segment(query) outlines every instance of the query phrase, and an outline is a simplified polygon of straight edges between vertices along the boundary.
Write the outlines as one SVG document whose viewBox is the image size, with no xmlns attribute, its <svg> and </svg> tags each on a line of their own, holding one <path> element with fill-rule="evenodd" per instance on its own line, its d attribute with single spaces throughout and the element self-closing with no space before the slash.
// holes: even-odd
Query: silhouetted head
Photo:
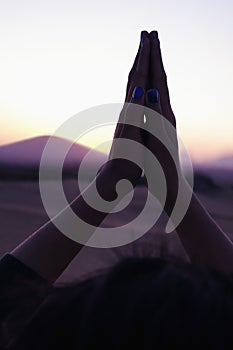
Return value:
<svg viewBox="0 0 233 350">
<path fill-rule="evenodd" d="M 137 349 L 228 349 L 233 349 L 233 279 L 229 276 L 205 269 L 196 267 L 186 263 L 164 261 L 159 259 L 139 258 L 124 260 L 104 274 L 93 278 L 81 283 L 64 287 L 55 288 L 37 312 L 29 325 L 11 349 L 50 349 L 77 349 L 81 350 L 94 349 L 122 350 Z"/>
</svg>

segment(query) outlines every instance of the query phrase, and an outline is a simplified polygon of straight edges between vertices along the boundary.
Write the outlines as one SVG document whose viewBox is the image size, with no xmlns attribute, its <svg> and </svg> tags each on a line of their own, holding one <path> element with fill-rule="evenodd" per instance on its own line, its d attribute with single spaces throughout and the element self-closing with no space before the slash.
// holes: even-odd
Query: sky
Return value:
<svg viewBox="0 0 233 350">
<path fill-rule="evenodd" d="M 0 0 L 0 145 L 35 136 L 53 134 L 58 127 L 73 115 L 93 106 L 111 103 L 123 103 L 124 99 L 128 73 L 131 68 L 138 47 L 141 30 L 158 30 L 165 68 L 167 74 L 172 106 L 176 116 L 178 132 L 194 161 L 203 161 L 233 154 L 233 38 L 233 2 L 229 0 L 216 1 L 202 0 L 172 0 L 116 1 L 32 0 Z M 102 138 L 101 133 L 111 135 L 113 128 L 99 129 L 99 133 L 87 135 L 83 142 L 92 147 Z"/>
</svg>

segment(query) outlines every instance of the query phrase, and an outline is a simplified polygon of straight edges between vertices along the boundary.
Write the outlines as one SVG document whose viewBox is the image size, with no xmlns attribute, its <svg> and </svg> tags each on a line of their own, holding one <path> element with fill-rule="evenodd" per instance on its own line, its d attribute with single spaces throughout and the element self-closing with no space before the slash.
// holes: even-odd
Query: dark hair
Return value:
<svg viewBox="0 0 233 350">
<path fill-rule="evenodd" d="M 11 349 L 50 349 L 74 349 L 85 350 L 98 348 L 111 350 L 146 349 L 233 349 L 233 281 L 232 277 L 210 270 L 193 266 L 187 263 L 166 261 L 152 258 L 132 258 L 124 261 L 112 268 L 106 273 L 78 284 L 55 288 L 38 310 L 33 319 L 18 341 Z"/>
</svg>

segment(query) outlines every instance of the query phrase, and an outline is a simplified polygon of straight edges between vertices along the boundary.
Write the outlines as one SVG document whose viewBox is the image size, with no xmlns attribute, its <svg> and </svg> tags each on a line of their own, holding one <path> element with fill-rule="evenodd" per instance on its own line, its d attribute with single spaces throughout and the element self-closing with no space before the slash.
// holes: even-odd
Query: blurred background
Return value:
<svg viewBox="0 0 233 350">
<path fill-rule="evenodd" d="M 137 51 L 141 30 L 158 30 L 160 39 L 165 67 L 167 73 L 172 105 L 177 119 L 179 135 L 187 146 L 193 161 L 204 161 L 233 154 L 233 107 L 232 103 L 233 59 L 233 20 L 233 2 L 229 0 L 218 1 L 202 0 L 180 0 L 176 1 L 160 0 L 146 0 L 142 2 L 129 0 L 122 2 L 102 0 L 96 1 L 58 0 L 21 0 L 1 1 L 0 16 L 0 43 L 1 47 L 0 64 L 0 145 L 35 136 L 52 134 L 60 124 L 76 113 L 96 105 L 115 102 L 120 103 L 124 101 L 127 76 Z M 95 142 L 93 136 L 85 139 L 85 143 L 92 147 Z"/>
<path fill-rule="evenodd" d="M 96 1 L 64 0 L 0 0 L 0 214 L 0 256 L 12 249 L 48 220 L 41 198 L 38 178 L 41 155 L 50 136 L 71 117 L 94 106 L 112 103 L 123 103 L 128 75 L 138 48 L 141 30 L 158 30 L 169 87 L 172 106 L 176 116 L 178 132 L 189 153 L 194 165 L 194 190 L 211 215 L 225 232 L 233 239 L 233 105 L 232 101 L 233 89 L 233 4 L 232 0 L 175 0 L 114 1 L 100 0 Z M 60 282 L 84 276 L 115 262 L 124 256 L 166 256 L 170 255 L 187 260 L 186 254 L 176 234 L 164 235 L 164 229 L 167 219 L 163 214 L 159 221 L 140 239 L 126 246 L 104 250 L 84 247 L 61 277 Z M 68 200 L 72 200 L 80 192 L 75 179 L 82 158 L 89 150 L 113 135 L 114 125 L 88 132 L 75 144 L 61 138 L 55 139 L 56 151 L 49 161 L 53 167 L 61 151 L 69 145 L 70 150 L 64 165 L 63 178 L 64 191 Z M 146 189 L 142 182 L 136 189 L 134 200 L 124 211 L 114 216 L 109 215 L 102 225 L 107 228 L 122 226 L 139 213 L 145 203 Z M 50 177 L 47 181 L 48 192 L 52 197 L 54 214 L 60 210 L 57 201 L 57 180 Z M 132 224 L 129 231 L 133 234 L 144 229 L 149 217 L 154 215 L 156 208 L 150 207 L 144 220 L 136 227 Z M 99 152 L 94 153 L 87 170 L 91 172 L 92 165 L 107 156 Z M 117 121 L 118 115 L 110 116 L 110 121 Z M 83 179 L 83 187 L 87 185 L 87 179 Z"/>
</svg>

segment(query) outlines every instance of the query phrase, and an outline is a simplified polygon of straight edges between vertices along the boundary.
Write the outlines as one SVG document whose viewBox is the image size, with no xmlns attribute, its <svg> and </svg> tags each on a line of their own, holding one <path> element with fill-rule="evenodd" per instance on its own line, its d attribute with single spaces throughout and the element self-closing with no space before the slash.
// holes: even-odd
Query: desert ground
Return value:
<svg viewBox="0 0 233 350">
<path fill-rule="evenodd" d="M 121 247 L 101 249 L 101 248 L 84 247 L 71 263 L 56 283 L 59 284 L 84 278 L 93 274 L 115 263 L 124 257 L 131 256 L 173 256 L 182 259 L 188 259 L 184 250 L 175 232 L 170 234 L 165 234 L 164 229 L 167 215 L 163 214 L 155 225 L 143 236 L 134 242 Z M 45 211 L 41 200 L 38 181 L 0 181 L 0 219 L 1 223 L 0 244 L 0 256 L 4 255 L 4 253 L 9 252 L 47 221 L 48 217 Z M 209 188 L 196 192 L 199 198 L 209 212 L 219 225 L 229 236 L 233 241 L 233 213 L 232 188 L 223 188 L 216 190 Z M 145 197 L 145 186 L 137 186 L 135 192 L 135 198 L 132 204 L 122 211 L 120 215 L 108 216 L 103 223 L 103 227 L 111 227 L 127 222 L 141 207 Z M 70 201 L 78 193 L 76 181 L 71 179 L 64 180 L 65 193 Z M 56 181 L 49 181 L 50 192 L 54 194 L 54 209 L 56 213 Z M 147 221 L 144 217 L 145 222 L 141 222 L 141 226 L 131 227 L 130 230 L 142 230 Z M 156 208 L 150 207 L 147 214 L 149 216 L 154 215 Z"/>
</svg>

